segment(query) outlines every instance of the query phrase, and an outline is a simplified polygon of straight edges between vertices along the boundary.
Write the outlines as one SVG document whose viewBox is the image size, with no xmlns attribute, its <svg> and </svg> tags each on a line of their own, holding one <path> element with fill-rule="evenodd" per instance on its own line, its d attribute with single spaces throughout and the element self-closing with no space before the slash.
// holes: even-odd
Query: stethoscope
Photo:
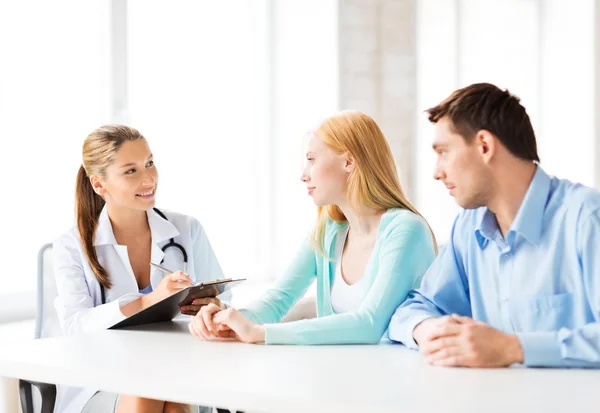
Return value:
<svg viewBox="0 0 600 413">
<path fill-rule="evenodd" d="M 171 238 L 169 242 L 161 248 L 162 252 L 166 255 L 166 250 L 173 247 L 180 251 L 182 255 L 184 263 L 183 270 L 184 273 L 187 273 L 188 256 L 186 251 L 184 247 L 179 243 L 175 242 L 174 238 Z M 157 208 L 153 208 L 154 212 L 155 212 L 166 221 L 168 222 L 167 217 Z M 103 285 L 101 283 L 101 294 L 102 304 L 105 304 L 105 290 Z M 160 264 L 164 264 L 164 256 L 160 263 Z"/>
<path fill-rule="evenodd" d="M 161 248 L 163 252 L 166 256 L 166 249 L 173 247 L 179 250 L 182 254 L 184 263 L 183 270 L 184 273 L 187 273 L 187 269 L 188 257 L 187 253 L 183 246 L 175 242 L 173 237 L 169 242 Z M 165 220 L 168 222 L 168 220 L 164 214 L 157 208 L 153 208 L 154 211 Z M 164 256 L 160 263 L 160 264 L 164 264 Z"/>
</svg>

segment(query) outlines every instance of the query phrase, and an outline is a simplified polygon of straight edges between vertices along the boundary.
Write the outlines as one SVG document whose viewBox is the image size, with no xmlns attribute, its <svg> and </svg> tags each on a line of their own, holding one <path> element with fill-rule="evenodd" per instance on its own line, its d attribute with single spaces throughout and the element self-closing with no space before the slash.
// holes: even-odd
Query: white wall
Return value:
<svg viewBox="0 0 600 413">
<path fill-rule="evenodd" d="M 421 111 L 439 103 L 455 89 L 477 82 L 490 82 L 510 91 L 520 97 L 530 116 L 536 133 L 541 165 L 548 173 L 593 186 L 596 163 L 594 153 L 594 2 L 590 0 L 567 2 L 559 0 L 485 0 L 423 0 L 418 2 L 418 81 L 417 105 Z M 454 217 L 459 210 L 441 184 L 433 182 L 432 175 L 435 158 L 430 146 L 433 130 L 425 115 L 419 115 L 417 154 L 417 205 L 430 222 L 440 241 L 447 240 Z"/>
<path fill-rule="evenodd" d="M 416 163 L 414 158 L 415 114 L 417 108 L 415 104 L 417 86 L 416 26 L 415 20 L 417 4 L 414 0 L 383 0 L 375 1 L 353 0 L 339 0 L 339 36 L 340 108 L 345 109 L 356 109 L 365 112 L 376 120 L 389 142 L 396 161 L 401 184 L 410 199 L 414 193 L 414 172 Z"/>
<path fill-rule="evenodd" d="M 540 117 L 534 126 L 538 135 L 541 164 L 549 173 L 591 186 L 595 185 L 594 121 L 595 111 L 593 86 L 595 81 L 594 50 L 594 0 L 581 0 L 574 2 L 567 2 L 559 0 L 540 1 L 541 25 L 541 51 L 539 97 Z"/>
<path fill-rule="evenodd" d="M 0 2 L 0 142 L 0 187 L 0 260 L 6 267 L 0 273 L 0 293 L 33 291 L 35 284 L 36 255 L 39 248 L 70 227 L 73 221 L 75 179 L 80 163 L 82 139 L 96 126 L 108 120 L 106 87 L 107 83 L 106 66 L 108 47 L 108 19 L 106 3 L 100 0 L 84 2 L 67 0 L 58 2 Z"/>
<path fill-rule="evenodd" d="M 75 177 L 81 161 L 81 145 L 89 132 L 104 123 L 126 121 L 146 135 L 154 154 L 161 179 L 156 206 L 195 215 L 203 224 L 227 275 L 269 281 L 281 274 L 311 228 L 316 210 L 299 179 L 303 160 L 303 136 L 320 120 L 338 110 L 337 35 L 337 2 L 333 0 L 287 1 L 259 0 L 233 0 L 220 2 L 129 0 L 126 20 L 111 21 L 110 2 L 63 0 L 49 3 L 39 0 L 33 15 L 30 3 L 0 2 L 0 133 L 5 148 L 0 165 L 2 192 L 0 232 L 0 261 L 10 264 L 11 270 L 0 273 L 0 295 L 22 293 L 29 297 L 23 305 L 33 309 L 37 249 L 73 226 Z M 111 35 L 126 46 L 122 55 L 113 53 Z"/>
</svg>

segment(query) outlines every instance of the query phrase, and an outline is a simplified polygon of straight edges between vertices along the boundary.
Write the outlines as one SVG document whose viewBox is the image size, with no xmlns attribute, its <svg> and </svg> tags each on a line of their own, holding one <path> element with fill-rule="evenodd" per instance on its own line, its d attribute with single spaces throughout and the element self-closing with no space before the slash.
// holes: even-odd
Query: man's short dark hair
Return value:
<svg viewBox="0 0 600 413">
<path fill-rule="evenodd" d="M 513 155 L 524 160 L 539 161 L 535 135 L 528 115 L 518 97 L 489 83 L 477 83 L 455 91 L 451 95 L 438 105 L 427 110 L 431 122 L 436 123 L 442 118 L 447 116 L 451 122 L 451 127 L 469 143 L 479 130 L 486 130 L 494 134 Z"/>
</svg>

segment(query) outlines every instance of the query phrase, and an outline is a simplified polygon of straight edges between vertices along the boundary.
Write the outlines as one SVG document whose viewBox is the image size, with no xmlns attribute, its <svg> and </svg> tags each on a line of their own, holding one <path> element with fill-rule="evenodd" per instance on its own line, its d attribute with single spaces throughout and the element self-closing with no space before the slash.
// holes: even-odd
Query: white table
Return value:
<svg viewBox="0 0 600 413">
<path fill-rule="evenodd" d="M 121 393 L 196 404 L 236 408 L 240 410 L 278 413 L 299 412 L 458 412 L 462 413 L 536 411 L 600 412 L 600 371 L 579 370 L 526 369 L 522 368 L 484 370 L 431 367 L 423 363 L 419 354 L 397 345 L 363 346 L 274 346 L 248 345 L 232 342 L 204 342 L 188 335 L 186 323 L 166 323 L 128 331 L 109 331 L 72 337 L 31 341 L 16 345 L 0 346 L 0 376 L 88 387 Z M 16 380 L 4 379 L 5 385 L 15 387 Z"/>
</svg>

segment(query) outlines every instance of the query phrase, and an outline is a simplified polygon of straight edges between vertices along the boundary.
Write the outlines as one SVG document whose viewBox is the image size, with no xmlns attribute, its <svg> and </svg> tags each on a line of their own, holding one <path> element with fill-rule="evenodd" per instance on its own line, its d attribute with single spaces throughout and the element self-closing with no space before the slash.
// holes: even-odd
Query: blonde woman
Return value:
<svg viewBox="0 0 600 413">
<path fill-rule="evenodd" d="M 105 329 L 160 300 L 197 281 L 223 278 L 223 274 L 202 225 L 194 218 L 173 212 L 154 208 L 158 184 L 158 172 L 147 141 L 136 129 L 120 125 L 107 125 L 94 130 L 83 143 L 83 161 L 77 177 L 76 196 L 77 225 L 54 242 L 54 263 L 58 294 L 55 305 L 63 333 L 69 335 Z M 186 405 L 97 391 L 93 389 L 58 386 L 56 413 L 136 413 L 191 412 L 197 409 Z M 210 302 L 217 307 L 225 308 L 217 298 L 197 300 L 193 305 L 180 309 L 183 313 L 196 314 L 200 307 Z M 150 268 L 150 261 L 160 263 L 176 272 L 166 275 Z M 110 357 L 109 353 L 97 357 Z"/>
<path fill-rule="evenodd" d="M 286 274 L 259 300 L 241 310 L 223 309 L 215 305 L 204 306 L 189 324 L 191 333 L 204 339 L 231 337 L 247 343 L 286 344 L 332 344 L 357 343 L 374 344 L 380 342 L 396 307 L 404 301 L 409 291 L 417 286 L 436 254 L 435 239 L 427 223 L 405 197 L 401 188 L 390 148 L 381 130 L 372 118 L 357 111 L 345 111 L 324 121 L 311 136 L 306 157 L 306 166 L 301 178 L 318 208 L 318 218 L 310 240 L 303 246 Z M 317 318 L 286 323 L 279 323 L 316 279 L 317 285 Z"/>
</svg>

